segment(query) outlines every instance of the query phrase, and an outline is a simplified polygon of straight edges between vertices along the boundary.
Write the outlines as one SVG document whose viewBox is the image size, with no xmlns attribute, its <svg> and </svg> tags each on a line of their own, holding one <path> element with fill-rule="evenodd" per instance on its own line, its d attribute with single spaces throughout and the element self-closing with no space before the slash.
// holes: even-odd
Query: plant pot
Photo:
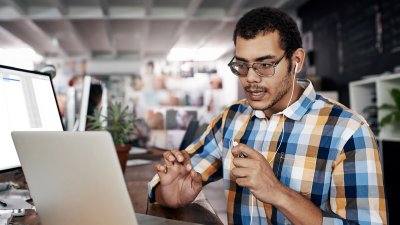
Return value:
<svg viewBox="0 0 400 225">
<path fill-rule="evenodd" d="M 125 146 L 116 145 L 115 147 L 116 149 L 120 164 L 123 173 L 125 172 L 126 164 L 128 159 L 130 148 L 131 150 L 131 145 L 123 145 Z"/>
</svg>

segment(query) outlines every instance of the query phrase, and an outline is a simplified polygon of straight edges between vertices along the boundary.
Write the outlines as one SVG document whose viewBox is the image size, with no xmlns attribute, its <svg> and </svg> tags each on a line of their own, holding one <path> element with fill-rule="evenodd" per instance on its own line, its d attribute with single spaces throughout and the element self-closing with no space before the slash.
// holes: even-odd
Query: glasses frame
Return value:
<svg viewBox="0 0 400 225">
<path fill-rule="evenodd" d="M 244 64 L 247 68 L 247 73 L 244 75 L 242 75 L 237 73 L 238 71 L 234 69 L 233 68 L 233 64 L 236 62 L 232 61 L 236 58 L 235 57 L 234 55 L 233 57 L 228 64 L 233 74 L 239 77 L 243 77 L 247 76 L 250 69 L 250 68 L 260 77 L 271 77 L 275 75 L 275 70 L 276 66 L 280 63 L 285 56 L 286 54 L 286 52 L 285 52 L 282 57 L 275 62 L 273 63 L 259 62 L 248 63 L 243 61 L 239 61 Z M 259 71 L 253 67 L 254 65 L 255 64 L 266 64 L 273 67 L 274 70 L 272 75 L 263 75 L 259 73 Z"/>
</svg>

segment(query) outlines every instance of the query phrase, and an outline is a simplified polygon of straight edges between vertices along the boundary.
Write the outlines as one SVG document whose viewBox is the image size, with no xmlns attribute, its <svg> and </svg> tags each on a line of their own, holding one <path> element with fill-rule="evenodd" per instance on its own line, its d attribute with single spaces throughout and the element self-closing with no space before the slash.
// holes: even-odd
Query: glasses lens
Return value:
<svg viewBox="0 0 400 225">
<path fill-rule="evenodd" d="M 230 65 L 230 67 L 233 73 L 239 76 L 246 76 L 248 71 L 248 68 L 246 64 L 245 63 L 237 62 L 232 62 Z"/>
<path fill-rule="evenodd" d="M 273 76 L 275 71 L 274 70 L 274 66 L 272 64 L 268 63 L 259 62 L 255 62 L 253 65 L 253 67 L 257 72 L 260 76 Z"/>
</svg>

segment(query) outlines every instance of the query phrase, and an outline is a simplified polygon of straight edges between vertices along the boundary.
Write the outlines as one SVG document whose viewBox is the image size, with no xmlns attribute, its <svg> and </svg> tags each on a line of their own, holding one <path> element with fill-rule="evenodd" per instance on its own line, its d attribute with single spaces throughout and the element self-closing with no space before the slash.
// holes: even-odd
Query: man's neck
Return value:
<svg viewBox="0 0 400 225">
<path fill-rule="evenodd" d="M 293 95 L 291 99 L 291 101 L 290 99 L 291 95 L 292 92 L 290 91 L 274 106 L 267 110 L 264 110 L 264 113 L 267 119 L 269 119 L 272 115 L 283 111 L 288 107 L 298 100 L 301 96 L 304 90 L 300 85 L 296 83 L 294 86 Z M 288 105 L 289 100 L 290 100 L 290 102 Z"/>
</svg>

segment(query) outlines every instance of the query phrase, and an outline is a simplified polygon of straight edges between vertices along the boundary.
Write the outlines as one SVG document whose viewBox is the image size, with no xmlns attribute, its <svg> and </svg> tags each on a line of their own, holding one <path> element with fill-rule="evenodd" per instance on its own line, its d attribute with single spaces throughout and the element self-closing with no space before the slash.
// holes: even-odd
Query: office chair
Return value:
<svg viewBox="0 0 400 225">
<path fill-rule="evenodd" d="M 189 123 L 182 140 L 180 146 L 179 145 L 179 150 L 183 150 L 184 149 L 188 146 L 197 138 L 196 134 L 199 127 L 199 124 L 198 120 L 192 119 Z"/>
</svg>

